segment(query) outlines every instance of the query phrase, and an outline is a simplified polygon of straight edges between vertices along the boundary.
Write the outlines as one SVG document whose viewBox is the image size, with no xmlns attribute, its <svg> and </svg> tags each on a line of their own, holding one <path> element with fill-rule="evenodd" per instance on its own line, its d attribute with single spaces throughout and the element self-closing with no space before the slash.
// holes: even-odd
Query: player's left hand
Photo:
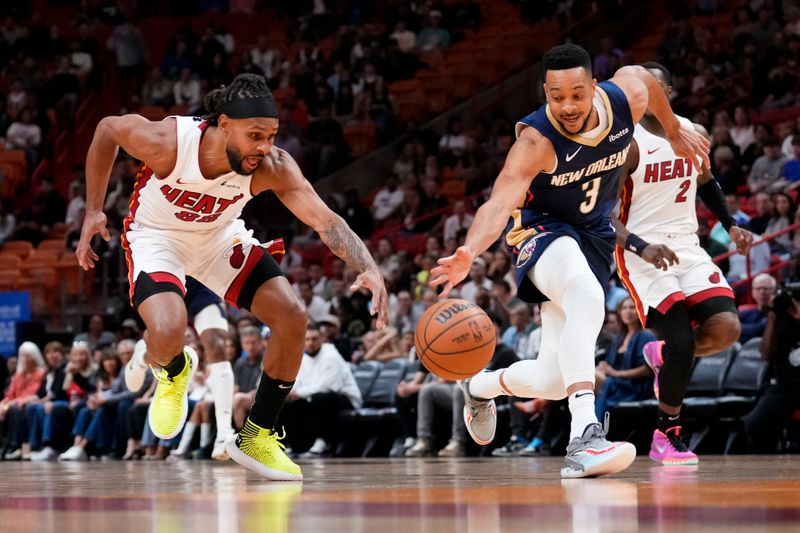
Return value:
<svg viewBox="0 0 800 533">
<path fill-rule="evenodd" d="M 431 280 L 428 284 L 433 287 L 444 285 L 444 288 L 438 297 L 442 299 L 446 298 L 452 289 L 467 277 L 474 259 L 465 246 L 459 246 L 453 255 L 438 259 L 438 266 L 431 270 Z"/>
<path fill-rule="evenodd" d="M 740 255 L 745 256 L 748 254 L 753 242 L 753 237 L 751 232 L 738 226 L 732 226 L 729 232 L 732 242 L 735 243 L 737 251 Z"/>
<path fill-rule="evenodd" d="M 668 247 L 662 244 L 648 244 L 641 253 L 641 258 L 645 261 L 653 265 L 657 268 L 666 271 L 668 267 L 679 263 L 679 260 L 676 254 Z"/>
<path fill-rule="evenodd" d="M 362 288 L 367 288 L 372 294 L 372 298 L 370 310 L 370 314 L 377 317 L 376 328 L 381 329 L 387 325 L 388 319 L 388 296 L 385 288 L 383 276 L 378 270 L 366 270 L 357 276 L 356 280 L 351 287 L 352 292 Z"/>
<path fill-rule="evenodd" d="M 702 167 L 711 168 L 709 155 L 710 149 L 710 143 L 708 139 L 697 131 L 692 126 L 681 123 L 679 129 L 672 135 L 668 135 L 668 139 L 674 152 L 680 157 L 687 158 L 691 160 L 699 175 L 702 173 Z"/>
</svg>

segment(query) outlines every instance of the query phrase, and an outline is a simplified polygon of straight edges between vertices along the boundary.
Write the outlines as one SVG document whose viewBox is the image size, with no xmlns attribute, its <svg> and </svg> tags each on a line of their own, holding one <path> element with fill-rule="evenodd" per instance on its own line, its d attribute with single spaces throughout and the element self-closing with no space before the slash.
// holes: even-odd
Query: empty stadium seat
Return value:
<svg viewBox="0 0 800 533">
<path fill-rule="evenodd" d="M 28 241 L 13 240 L 11 241 L 6 241 L 0 249 L 0 252 L 7 253 L 12 253 L 17 255 L 24 259 L 33 252 L 33 247 L 32 243 Z"/>
<path fill-rule="evenodd" d="M 736 355 L 726 375 L 722 385 L 724 390 L 727 394 L 718 398 L 719 408 L 718 414 L 722 418 L 737 418 L 750 411 L 768 383 L 769 373 L 769 363 L 762 359 L 758 348 L 759 338 L 749 340 Z"/>
<path fill-rule="evenodd" d="M 684 401 L 685 413 L 687 417 L 698 418 L 710 417 L 716 410 L 718 406 L 718 399 L 722 392 L 722 384 L 732 360 L 734 348 L 730 348 L 717 354 L 709 356 L 698 358 L 692 373 L 687 390 L 687 396 Z"/>
</svg>

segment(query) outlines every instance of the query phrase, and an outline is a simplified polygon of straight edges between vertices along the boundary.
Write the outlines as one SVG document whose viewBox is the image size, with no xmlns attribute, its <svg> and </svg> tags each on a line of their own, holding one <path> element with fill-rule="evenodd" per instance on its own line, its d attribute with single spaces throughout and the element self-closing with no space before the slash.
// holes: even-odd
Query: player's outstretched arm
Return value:
<svg viewBox="0 0 800 533">
<path fill-rule="evenodd" d="M 445 285 L 440 298 L 445 298 L 453 288 L 466 277 L 474 259 L 496 241 L 503 231 L 512 212 L 521 205 L 533 178 L 543 170 L 553 168 L 555 161 L 555 154 L 551 144 L 533 128 L 526 128 L 511 148 L 505 162 L 504 166 L 494 184 L 490 198 L 477 211 L 466 236 L 465 244 L 457 249 L 455 254 L 438 260 L 438 266 L 432 270 L 431 286 Z"/>
<path fill-rule="evenodd" d="M 738 253 L 744 256 L 748 253 L 753 241 L 753 237 L 751 232 L 737 225 L 729 210 L 722 190 L 708 166 L 704 165 L 697 179 L 697 194 L 703 202 L 720 222 L 736 245 Z M 708 132 L 702 125 L 694 124 L 695 129 L 701 134 L 708 138 Z"/>
<path fill-rule="evenodd" d="M 634 122 L 639 122 L 647 109 L 653 114 L 662 126 L 673 149 L 678 156 L 690 159 L 700 173 L 703 162 L 710 167 L 710 161 L 709 156 L 710 144 L 708 140 L 692 128 L 682 125 L 672 110 L 669 101 L 663 88 L 655 77 L 644 68 L 637 65 L 629 65 L 618 70 L 610 81 L 617 85 L 625 94 L 628 100 Z"/>
<path fill-rule="evenodd" d="M 351 289 L 367 288 L 372 294 L 371 315 L 377 315 L 377 328 L 384 328 L 388 320 L 388 300 L 383 277 L 365 245 L 341 217 L 334 212 L 326 205 L 303 175 L 298 165 L 287 152 L 274 148 L 263 167 L 272 170 L 265 173 L 260 171 L 255 178 L 258 182 L 254 187 L 253 194 L 271 188 L 286 207 L 304 223 L 315 230 L 331 251 L 359 273 Z"/>
<path fill-rule="evenodd" d="M 120 147 L 133 157 L 140 160 L 160 173 L 174 166 L 175 155 L 175 128 L 174 121 L 151 122 L 140 115 L 108 116 L 98 123 L 86 160 L 86 217 L 82 228 L 80 241 L 76 252 L 80 266 L 86 270 L 91 269 L 99 258 L 89 245 L 91 240 L 98 232 L 106 241 L 110 238 L 106 226 L 106 217 L 103 212 L 103 207 L 111 169 Z"/>
</svg>

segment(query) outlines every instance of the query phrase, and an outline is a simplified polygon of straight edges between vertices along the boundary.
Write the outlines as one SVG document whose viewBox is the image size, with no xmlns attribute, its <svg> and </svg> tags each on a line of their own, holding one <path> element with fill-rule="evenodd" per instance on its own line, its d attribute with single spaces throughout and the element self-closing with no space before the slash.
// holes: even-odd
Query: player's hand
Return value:
<svg viewBox="0 0 800 533">
<path fill-rule="evenodd" d="M 382 274 L 377 270 L 366 270 L 357 276 L 356 280 L 351 287 L 352 292 L 362 288 L 367 288 L 372 294 L 372 298 L 370 310 L 370 314 L 377 317 L 376 328 L 381 329 L 387 325 L 388 319 L 388 296 L 386 291 Z"/>
<path fill-rule="evenodd" d="M 642 252 L 641 257 L 643 260 L 653 265 L 657 268 L 666 271 L 668 267 L 679 263 L 679 260 L 676 254 L 668 247 L 662 244 L 649 244 Z"/>
<path fill-rule="evenodd" d="M 729 232 L 732 242 L 735 243 L 737 251 L 740 255 L 745 256 L 748 254 L 753 242 L 753 237 L 751 232 L 738 226 L 732 226 Z"/>
<path fill-rule="evenodd" d="M 687 158 L 691 160 L 699 175 L 702 173 L 702 167 L 711 168 L 709 155 L 710 149 L 710 143 L 708 139 L 697 131 L 692 126 L 681 123 L 679 128 L 673 135 L 668 135 L 668 139 L 674 152 L 680 157 Z"/>
<path fill-rule="evenodd" d="M 453 255 L 438 259 L 438 266 L 431 270 L 431 278 L 429 285 L 433 287 L 444 285 L 444 288 L 438 297 L 442 299 L 446 298 L 452 289 L 467 277 L 474 259 L 465 246 L 459 246 Z"/>
<path fill-rule="evenodd" d="M 101 211 L 87 211 L 85 217 L 81 232 L 80 240 L 76 252 L 79 264 L 85 271 L 94 268 L 95 262 L 99 260 L 99 256 L 91 249 L 91 242 L 93 237 L 99 233 L 104 240 L 109 241 L 110 235 L 106 226 L 107 218 L 105 214 Z"/>
</svg>

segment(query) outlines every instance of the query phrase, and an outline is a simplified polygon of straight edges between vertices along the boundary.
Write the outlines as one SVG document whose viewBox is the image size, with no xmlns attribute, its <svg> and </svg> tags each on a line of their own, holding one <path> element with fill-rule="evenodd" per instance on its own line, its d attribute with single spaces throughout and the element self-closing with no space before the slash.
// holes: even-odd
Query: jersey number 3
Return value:
<svg viewBox="0 0 800 533">
<path fill-rule="evenodd" d="M 691 180 L 686 180 L 679 184 L 680 189 L 676 197 L 675 202 L 678 203 L 682 203 L 687 201 L 686 194 L 691 184 Z"/>
<path fill-rule="evenodd" d="M 600 177 L 584 183 L 581 188 L 586 192 L 586 200 L 580 204 L 579 208 L 581 213 L 586 214 L 590 213 L 595 207 L 599 193 Z"/>
</svg>

